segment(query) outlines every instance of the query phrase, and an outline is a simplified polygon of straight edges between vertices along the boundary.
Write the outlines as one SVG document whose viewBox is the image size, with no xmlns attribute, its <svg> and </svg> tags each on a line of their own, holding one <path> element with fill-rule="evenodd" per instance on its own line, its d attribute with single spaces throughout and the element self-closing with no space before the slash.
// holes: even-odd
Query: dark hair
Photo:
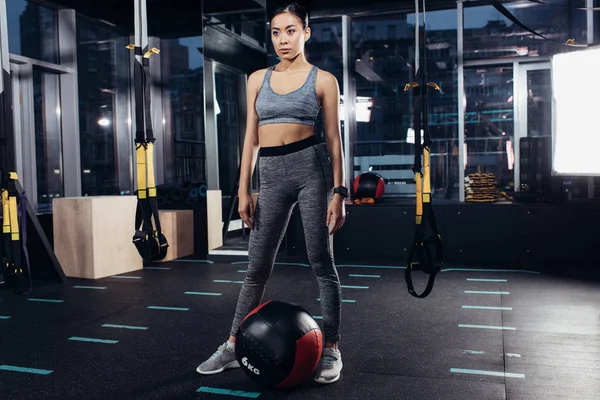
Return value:
<svg viewBox="0 0 600 400">
<path fill-rule="evenodd" d="M 307 29 L 309 22 L 309 18 L 308 13 L 304 7 L 297 3 L 289 3 L 291 4 L 281 6 L 276 9 L 271 18 L 271 20 L 276 16 L 283 13 L 289 13 L 297 17 L 302 23 L 303 29 Z"/>
</svg>

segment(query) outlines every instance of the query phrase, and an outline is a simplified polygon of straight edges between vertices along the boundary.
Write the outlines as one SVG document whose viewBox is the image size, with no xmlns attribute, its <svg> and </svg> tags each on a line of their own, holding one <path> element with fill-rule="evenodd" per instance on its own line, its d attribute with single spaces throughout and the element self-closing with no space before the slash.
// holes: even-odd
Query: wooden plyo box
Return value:
<svg viewBox="0 0 600 400">
<path fill-rule="evenodd" d="M 135 216 L 137 201 L 136 196 L 91 196 L 89 197 L 70 197 L 53 199 L 53 223 L 54 249 L 56 256 L 64 271 L 66 276 L 79 278 L 96 279 L 143 269 L 143 262 L 132 240 L 135 228 Z"/>
<path fill-rule="evenodd" d="M 162 231 L 166 238 L 169 245 L 165 259 L 161 260 L 164 262 L 187 256 L 194 254 L 194 210 L 159 210 L 159 215 Z"/>
</svg>

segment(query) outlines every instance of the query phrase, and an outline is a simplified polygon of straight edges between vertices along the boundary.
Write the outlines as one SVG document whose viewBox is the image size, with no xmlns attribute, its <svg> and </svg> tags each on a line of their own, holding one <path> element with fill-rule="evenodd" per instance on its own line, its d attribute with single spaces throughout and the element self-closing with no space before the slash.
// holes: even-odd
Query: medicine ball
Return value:
<svg viewBox="0 0 600 400">
<path fill-rule="evenodd" d="M 285 302 L 277 301 L 268 301 L 257 307 L 247 315 L 241 323 L 237 332 L 235 348 L 236 357 L 242 369 L 250 379 L 265 387 L 280 389 L 293 387 L 305 381 L 315 370 L 321 357 L 323 341 L 321 331 L 317 323 L 305 309 L 299 306 Z"/>
<path fill-rule="evenodd" d="M 353 189 L 355 194 L 355 198 L 361 199 L 364 198 L 371 198 L 376 199 L 382 197 L 384 193 L 385 189 L 385 183 L 383 178 L 378 174 L 374 172 L 368 171 L 360 174 L 356 177 L 353 183 Z"/>
</svg>

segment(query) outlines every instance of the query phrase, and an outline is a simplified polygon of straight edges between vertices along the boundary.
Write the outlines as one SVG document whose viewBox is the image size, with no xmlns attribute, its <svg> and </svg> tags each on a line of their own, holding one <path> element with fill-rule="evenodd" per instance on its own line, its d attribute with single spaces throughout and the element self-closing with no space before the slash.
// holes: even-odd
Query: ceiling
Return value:
<svg viewBox="0 0 600 400">
<path fill-rule="evenodd" d="M 208 0 L 203 1 L 199 0 L 147 0 L 148 32 L 150 36 L 166 37 L 179 36 L 177 37 L 202 35 L 202 27 L 201 20 L 203 12 L 213 14 L 228 13 L 233 11 L 254 10 L 261 9 L 261 0 Z M 63 8 L 71 8 L 88 17 L 105 21 L 116 26 L 126 32 L 133 33 L 134 25 L 134 2 L 130 0 L 102 0 L 102 6 L 98 7 L 99 0 L 45 0 L 46 3 L 51 3 Z"/>
<path fill-rule="evenodd" d="M 269 12 L 281 3 L 286 3 L 290 0 L 151 0 L 147 0 L 148 32 L 150 36 L 167 37 L 177 37 L 202 35 L 202 25 L 200 21 L 203 15 L 233 14 L 243 12 L 263 10 L 266 3 Z M 47 3 L 51 3 L 61 7 L 71 8 L 91 18 L 104 20 L 116 26 L 125 32 L 133 33 L 133 0 L 102 0 L 102 6 L 98 7 L 99 0 L 43 0 Z M 414 0 L 298 0 L 308 8 L 311 17 L 323 17 L 339 15 L 343 13 L 353 13 L 370 12 L 374 10 L 395 9 L 414 10 Z M 433 9 L 442 5 L 455 4 L 457 0 L 427 0 L 427 9 Z M 421 5 L 423 0 L 418 0 Z"/>
</svg>

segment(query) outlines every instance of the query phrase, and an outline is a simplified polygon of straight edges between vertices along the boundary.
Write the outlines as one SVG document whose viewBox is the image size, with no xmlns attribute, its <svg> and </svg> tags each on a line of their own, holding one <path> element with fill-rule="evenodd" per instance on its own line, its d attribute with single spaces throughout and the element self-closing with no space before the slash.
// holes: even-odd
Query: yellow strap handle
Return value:
<svg viewBox="0 0 600 400">
<path fill-rule="evenodd" d="M 3 216 L 3 234 L 11 233 L 11 241 L 16 241 L 20 240 L 19 230 L 18 219 L 17 198 L 14 196 L 9 196 L 8 190 L 2 188 L 2 192 L 1 196 L 2 198 Z M 9 179 L 17 179 L 17 174 L 13 172 L 9 174 Z"/>
<path fill-rule="evenodd" d="M 17 241 L 20 239 L 18 222 L 17 199 L 15 196 L 10 196 L 9 199 L 10 221 L 11 239 L 13 241 Z"/>
<path fill-rule="evenodd" d="M 136 149 L 137 178 L 138 194 L 138 199 L 143 199 L 147 198 L 147 185 L 146 172 L 147 174 L 146 165 L 146 149 L 144 145 L 139 145 Z"/>
<path fill-rule="evenodd" d="M 148 197 L 156 197 L 156 191 L 155 176 L 153 156 L 153 143 L 148 143 L 146 151 L 147 171 L 147 177 Z"/>
<path fill-rule="evenodd" d="M 418 171 L 415 175 L 416 189 L 416 224 L 421 224 L 422 220 L 423 210 L 423 195 L 422 197 L 423 189 L 422 176 Z"/>
<path fill-rule="evenodd" d="M 430 203 L 431 199 L 431 191 L 430 168 L 430 149 L 424 146 L 423 151 L 423 166 L 424 174 L 423 181 L 424 179 L 423 190 L 423 201 L 426 203 Z"/>
<path fill-rule="evenodd" d="M 3 220 L 3 233 L 10 233 L 10 216 L 8 195 L 8 191 L 5 189 L 2 190 L 2 194 Z"/>
</svg>

